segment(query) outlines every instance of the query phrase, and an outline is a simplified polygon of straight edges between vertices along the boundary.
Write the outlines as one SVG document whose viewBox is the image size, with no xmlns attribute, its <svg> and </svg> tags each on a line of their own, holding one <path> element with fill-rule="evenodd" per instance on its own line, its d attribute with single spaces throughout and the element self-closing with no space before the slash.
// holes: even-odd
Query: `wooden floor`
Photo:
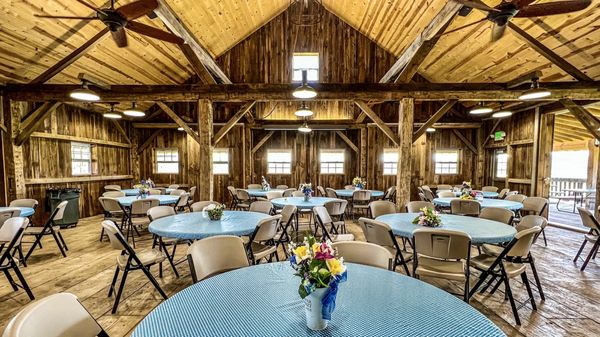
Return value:
<svg viewBox="0 0 600 337">
<path fill-rule="evenodd" d="M 70 249 L 67 258 L 62 258 L 53 242 L 45 241 L 43 250 L 38 250 L 31 256 L 28 268 L 21 268 L 37 299 L 58 292 L 73 292 L 112 337 L 129 335 L 139 321 L 161 302 L 161 298 L 140 271 L 132 273 L 127 283 L 117 315 L 111 315 L 112 298 L 107 298 L 107 291 L 114 269 L 117 251 L 111 250 L 106 241 L 98 242 L 101 217 L 82 219 L 76 228 L 62 230 Z M 487 295 L 476 295 L 471 304 L 487 316 L 510 336 L 600 336 L 600 261 L 592 261 L 585 272 L 581 272 L 571 261 L 582 239 L 582 235 L 555 228 L 547 228 L 548 248 L 539 243 L 533 249 L 546 294 L 546 301 L 542 304 L 537 296 L 538 310 L 533 313 L 528 304 L 520 310 L 522 325 L 516 328 L 508 302 L 503 300 L 503 294 Z M 2 276 L 0 283 L 0 332 L 14 314 L 30 301 L 23 291 L 13 292 Z M 166 267 L 164 278 L 158 280 L 169 297 L 192 283 L 187 264 L 180 264 L 179 269 L 182 276 L 176 279 L 171 270 Z M 514 282 L 514 291 L 518 300 L 524 300 L 527 294 L 520 283 Z M 460 286 L 447 283 L 436 284 L 455 292 L 460 290 Z M 362 235 L 356 225 L 350 224 L 348 229 L 362 239 Z M 149 246 L 150 241 L 139 242 L 138 249 Z M 181 249 L 178 255 L 183 256 L 185 249 Z M 155 276 L 158 271 L 153 269 Z"/>
</svg>

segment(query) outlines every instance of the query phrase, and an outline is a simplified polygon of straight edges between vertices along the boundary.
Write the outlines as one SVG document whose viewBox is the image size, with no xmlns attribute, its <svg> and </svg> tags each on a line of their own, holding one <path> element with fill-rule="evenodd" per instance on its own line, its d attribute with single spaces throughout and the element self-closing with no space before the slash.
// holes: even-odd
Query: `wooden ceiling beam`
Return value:
<svg viewBox="0 0 600 337">
<path fill-rule="evenodd" d="M 19 126 L 19 132 L 14 140 L 14 145 L 21 146 L 37 128 L 43 123 L 46 118 L 62 104 L 61 102 L 51 101 L 43 104 L 37 108 L 32 112 L 28 114 L 28 116 Z"/>
<path fill-rule="evenodd" d="M 528 83 L 530 84 L 533 79 L 540 79 L 542 75 L 542 71 L 536 70 L 534 71 L 518 77 L 512 80 L 507 83 L 507 88 L 514 88 L 522 85 Z"/>
<path fill-rule="evenodd" d="M 255 105 L 256 101 L 252 101 L 243 105 L 237 113 L 223 126 L 219 130 L 213 137 L 213 147 L 230 131 L 243 116 L 250 112 L 251 108 Z"/>
<path fill-rule="evenodd" d="M 397 147 L 400 143 L 398 135 L 394 133 L 372 109 L 363 101 L 355 101 L 355 103 L 381 130 Z"/>
<path fill-rule="evenodd" d="M 253 154 L 259 150 L 268 140 L 274 133 L 276 131 L 269 131 L 252 149 L 251 151 L 252 153 Z"/>
<path fill-rule="evenodd" d="M 596 139 L 600 140 L 600 120 L 597 118 L 584 108 L 578 105 L 570 99 L 561 99 L 560 103 L 572 113 L 574 117 L 578 119 L 585 127 Z"/>
<path fill-rule="evenodd" d="M 459 131 L 455 129 L 452 129 L 453 132 L 474 154 L 478 154 L 477 148 Z"/>
<path fill-rule="evenodd" d="M 190 64 L 192 68 L 196 74 L 204 84 L 217 84 L 216 80 L 210 73 L 204 64 L 200 60 L 190 45 L 186 43 L 187 44 L 179 45 L 179 47 L 183 54 Z"/>
<path fill-rule="evenodd" d="M 345 134 L 341 131 L 335 131 L 336 135 L 342 139 L 355 153 L 359 153 L 359 149 Z"/>
<path fill-rule="evenodd" d="M 579 81 L 593 81 L 593 79 L 588 76 L 560 56 L 523 30 L 513 22 L 509 21 L 508 25 L 516 34 L 520 38 L 529 44 L 529 46 L 535 50 L 544 57 L 570 75 Z"/>
<path fill-rule="evenodd" d="M 138 154 L 140 154 L 147 148 L 151 145 L 154 140 L 163 130 L 164 129 L 157 129 L 140 145 L 137 151 Z"/>
<path fill-rule="evenodd" d="M 421 32 L 380 80 L 379 83 L 385 83 L 392 82 L 396 79 L 397 75 L 401 73 L 398 79 L 400 83 L 408 83 L 417 71 L 419 67 L 429 53 L 433 48 L 438 39 L 440 34 L 446 29 L 462 5 L 453 1 L 448 1 L 444 7 L 440 11 L 432 20 L 425 29 Z"/>
<path fill-rule="evenodd" d="M 458 101 L 454 99 L 455 100 L 449 100 L 429 118 L 413 135 L 413 142 L 414 142 L 425 133 L 428 128 L 432 127 L 432 125 L 439 121 L 456 103 Z"/>
<path fill-rule="evenodd" d="M 190 128 L 186 122 L 182 119 L 169 107 L 163 102 L 158 101 L 160 102 L 156 102 L 157 105 L 176 123 L 181 127 L 185 130 L 184 131 L 198 143 L 200 144 L 200 139 L 199 135 Z"/>
</svg>

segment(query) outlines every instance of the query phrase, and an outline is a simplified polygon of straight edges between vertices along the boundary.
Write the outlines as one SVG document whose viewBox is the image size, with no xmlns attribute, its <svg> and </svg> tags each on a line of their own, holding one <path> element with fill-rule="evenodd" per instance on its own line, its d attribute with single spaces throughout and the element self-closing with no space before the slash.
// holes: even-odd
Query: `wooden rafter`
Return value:
<svg viewBox="0 0 600 337">
<path fill-rule="evenodd" d="M 190 45 L 186 43 L 187 44 L 179 45 L 180 49 L 190 64 L 193 70 L 203 83 L 208 84 L 216 84 L 217 82 L 211 74 L 206 67 L 200 60 Z"/>
<path fill-rule="evenodd" d="M 478 154 L 477 148 L 459 131 L 455 129 L 452 129 L 453 132 L 474 154 Z"/>
<path fill-rule="evenodd" d="M 36 109 L 31 113 L 27 115 L 29 115 L 25 121 L 23 121 L 19 127 L 19 132 L 15 138 L 14 143 L 15 145 L 20 146 L 24 143 L 35 130 L 39 126 L 43 123 L 45 118 L 50 115 L 51 112 L 56 110 L 62 103 L 54 101 L 50 101 L 43 104 Z"/>
<path fill-rule="evenodd" d="M 242 117 L 250 112 L 251 108 L 255 105 L 256 101 L 252 101 L 243 105 L 237 113 L 223 126 L 219 130 L 213 137 L 213 145 L 215 145 L 235 126 Z"/>
<path fill-rule="evenodd" d="M 276 131 L 270 131 L 253 147 L 251 151 L 252 153 L 253 154 L 259 150 L 268 140 L 274 133 Z"/>
<path fill-rule="evenodd" d="M 372 109 L 363 101 L 355 101 L 355 104 L 370 118 L 393 143 L 397 146 L 401 143 L 398 137 Z M 411 128 L 412 130 L 412 125 Z"/>
<path fill-rule="evenodd" d="M 494 124 L 490 132 L 490 134 L 493 134 L 496 130 L 500 123 L 501 123 L 502 119 L 498 119 Z M 487 143 L 488 143 L 491 138 L 490 136 L 489 138 L 489 134 L 487 135 L 485 135 L 485 140 L 482 145 L 482 147 L 485 147 Z"/>
<path fill-rule="evenodd" d="M 127 133 L 123 127 L 121 126 L 119 122 L 113 119 L 112 118 L 112 123 L 121 135 L 123 136 L 127 143 L 131 145 L 132 144 L 130 139 Z"/>
<path fill-rule="evenodd" d="M 156 102 L 157 105 L 176 123 L 181 127 L 183 128 L 185 132 L 197 142 L 200 143 L 200 139 L 197 133 L 192 130 L 187 123 L 183 120 L 169 107 L 163 102 L 158 101 L 160 102 Z"/>
<path fill-rule="evenodd" d="M 585 127 L 596 139 L 600 140 L 600 120 L 593 115 L 588 111 L 571 100 L 567 99 L 561 99 L 560 103 L 572 113 L 574 117 L 578 119 Z"/>
<path fill-rule="evenodd" d="M 414 133 L 413 138 L 413 142 L 414 142 L 425 133 L 427 129 L 433 126 L 433 124 L 438 122 L 452 107 L 456 104 L 457 100 L 449 100 L 439 109 Z"/>
<path fill-rule="evenodd" d="M 398 78 L 399 82 L 404 83 L 408 83 L 412 78 L 425 58 L 433 48 L 438 39 L 440 34 L 446 29 L 462 5 L 453 1 L 448 1 L 446 4 L 427 26 L 415 39 L 383 77 L 381 78 L 380 83 L 392 82 L 400 72 L 402 74 Z"/>
<path fill-rule="evenodd" d="M 351 148 L 354 152 L 359 153 L 359 149 L 344 133 L 340 131 L 336 131 L 336 134 Z"/>
<path fill-rule="evenodd" d="M 150 146 L 154 140 L 163 130 L 164 129 L 157 129 L 138 147 L 137 153 L 140 154 Z"/>
</svg>

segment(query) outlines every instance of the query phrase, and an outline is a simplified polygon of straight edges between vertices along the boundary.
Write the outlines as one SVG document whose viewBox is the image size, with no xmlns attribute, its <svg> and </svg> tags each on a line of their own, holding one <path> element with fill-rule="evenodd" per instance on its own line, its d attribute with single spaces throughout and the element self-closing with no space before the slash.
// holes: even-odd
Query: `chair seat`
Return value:
<svg viewBox="0 0 600 337">
<path fill-rule="evenodd" d="M 157 249 L 151 249 L 140 252 L 136 252 L 136 254 L 143 265 L 146 266 L 158 263 L 163 262 L 167 257 L 163 252 Z M 128 255 L 119 255 L 117 258 L 117 263 L 120 269 L 124 269 L 126 267 L 127 261 L 129 257 Z M 136 262 L 132 259 L 132 265 L 137 266 Z"/>
<path fill-rule="evenodd" d="M 42 233 L 46 227 L 39 226 L 37 227 L 27 227 L 24 232 L 25 235 L 37 235 L 42 234 Z M 57 232 L 60 231 L 60 226 L 52 226 L 52 227 L 56 233 Z"/>
<path fill-rule="evenodd" d="M 484 254 L 482 254 L 472 258 L 471 257 L 470 264 L 475 267 L 484 270 L 488 270 L 489 268 L 494 262 L 497 258 L 496 256 L 492 256 Z M 513 278 L 523 273 L 526 269 L 525 264 L 508 262 L 503 262 L 504 268 L 509 278 Z M 497 272 L 498 270 L 494 271 Z"/>
<path fill-rule="evenodd" d="M 248 208 L 251 206 L 247 203 L 239 203 L 235 205 L 237 206 L 235 207 L 242 208 Z"/>
<path fill-rule="evenodd" d="M 500 255 L 504 249 L 505 248 L 500 246 L 488 244 L 483 244 L 481 247 L 482 250 L 484 254 L 491 256 L 496 256 L 496 257 Z"/>
<path fill-rule="evenodd" d="M 335 235 L 331 235 L 332 241 L 335 242 L 354 241 L 355 239 L 354 235 L 352 234 L 339 234 Z"/>
<path fill-rule="evenodd" d="M 140 226 L 147 225 L 150 223 L 150 219 L 147 217 L 132 217 L 131 219 L 131 223 L 135 226 Z"/>
<path fill-rule="evenodd" d="M 407 262 L 411 260 L 413 256 L 413 253 L 404 251 L 401 250 L 400 253 L 405 261 Z M 392 246 L 381 246 L 384 248 L 389 251 L 391 255 L 395 257 L 397 252 L 396 248 Z"/>
<path fill-rule="evenodd" d="M 420 276 L 426 276 L 461 281 L 465 281 L 466 277 L 464 269 L 464 265 L 462 261 L 444 260 L 435 259 L 422 256 L 418 257 L 418 264 L 415 273 Z"/>
<path fill-rule="evenodd" d="M 598 240 L 598 236 L 590 234 L 585 234 L 585 240 L 587 240 L 589 242 L 594 243 Z"/>
<path fill-rule="evenodd" d="M 276 252 L 276 247 L 255 242 L 251 242 L 252 251 L 255 260 L 258 261 L 262 259 L 267 257 Z"/>
<path fill-rule="evenodd" d="M 353 208 L 364 209 L 368 209 L 369 207 L 369 205 L 367 204 L 353 204 L 352 206 Z"/>
</svg>

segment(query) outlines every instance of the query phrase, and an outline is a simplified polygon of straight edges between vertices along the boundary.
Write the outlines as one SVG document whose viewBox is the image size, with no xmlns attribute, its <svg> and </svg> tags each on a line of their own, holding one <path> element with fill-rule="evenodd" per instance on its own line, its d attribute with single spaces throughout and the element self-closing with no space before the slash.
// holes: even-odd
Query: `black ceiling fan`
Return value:
<svg viewBox="0 0 600 337">
<path fill-rule="evenodd" d="M 125 47 L 128 45 L 126 31 L 130 30 L 143 35 L 164 41 L 176 44 L 183 44 L 184 40 L 177 36 L 168 32 L 134 21 L 132 21 L 145 15 L 152 16 L 154 11 L 158 6 L 157 0 L 139 0 L 114 9 L 114 0 L 111 0 L 111 6 L 108 8 L 97 8 L 82 0 L 75 0 L 78 2 L 95 11 L 95 16 L 88 17 L 66 16 L 34 15 L 37 17 L 43 18 L 66 19 L 91 20 L 101 20 L 109 29 L 113 39 L 118 47 Z"/>
</svg>

